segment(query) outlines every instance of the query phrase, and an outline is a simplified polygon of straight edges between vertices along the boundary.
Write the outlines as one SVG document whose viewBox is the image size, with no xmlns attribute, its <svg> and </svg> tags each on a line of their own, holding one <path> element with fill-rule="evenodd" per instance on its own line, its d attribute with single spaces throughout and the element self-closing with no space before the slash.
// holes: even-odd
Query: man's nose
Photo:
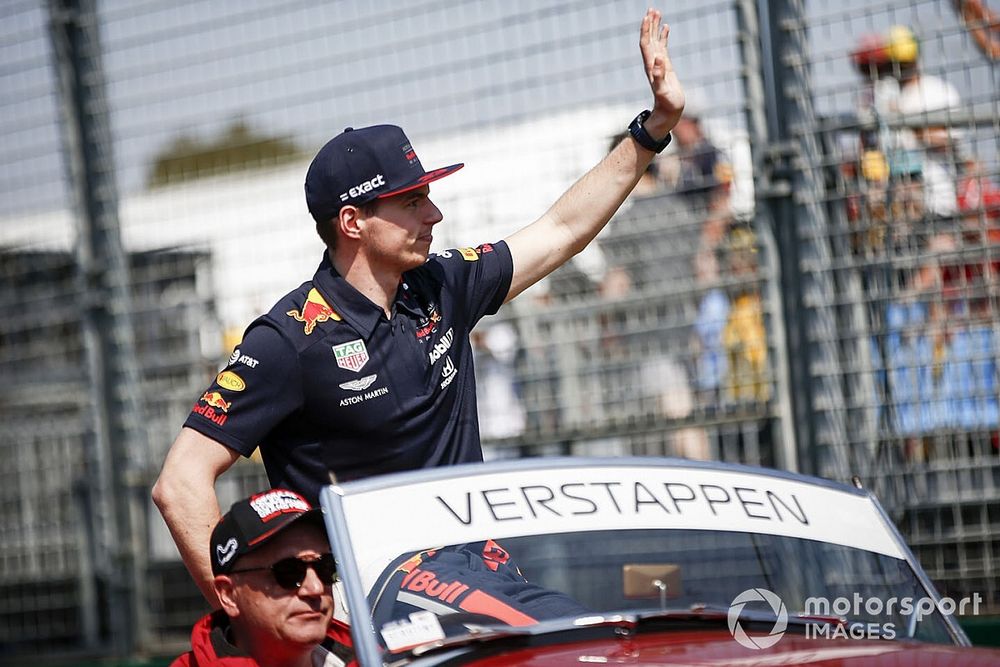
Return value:
<svg viewBox="0 0 1000 667">
<path fill-rule="evenodd" d="M 435 225 L 443 220 L 443 215 L 438 207 L 429 199 L 427 201 L 427 220 L 426 224 Z"/>
<path fill-rule="evenodd" d="M 298 596 L 312 597 L 322 595 L 328 585 L 323 583 L 313 567 L 309 567 L 301 584 L 298 589 Z"/>
</svg>

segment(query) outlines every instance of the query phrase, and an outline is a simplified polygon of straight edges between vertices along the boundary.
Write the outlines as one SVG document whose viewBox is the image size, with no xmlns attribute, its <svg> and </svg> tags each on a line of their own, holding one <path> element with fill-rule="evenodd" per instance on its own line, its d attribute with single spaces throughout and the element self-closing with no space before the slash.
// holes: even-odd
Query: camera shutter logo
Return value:
<svg viewBox="0 0 1000 667">
<path fill-rule="evenodd" d="M 787 627 L 788 619 L 787 610 L 781 598 L 771 591 L 763 588 L 747 589 L 739 594 L 732 602 L 729 609 L 727 619 L 730 632 L 733 637 L 740 645 L 753 650 L 765 649 L 775 645 L 782 637 Z M 739 617 L 745 605 L 751 602 L 766 602 L 777 617 L 773 627 L 767 635 L 751 637 L 745 631 L 739 621 Z"/>
</svg>

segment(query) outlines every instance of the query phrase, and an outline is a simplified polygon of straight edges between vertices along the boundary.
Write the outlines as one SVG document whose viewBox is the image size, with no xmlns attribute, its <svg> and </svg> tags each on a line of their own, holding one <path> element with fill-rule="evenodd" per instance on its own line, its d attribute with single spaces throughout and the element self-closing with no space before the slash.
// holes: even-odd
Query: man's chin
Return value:
<svg viewBox="0 0 1000 667">
<path fill-rule="evenodd" d="M 309 648 L 321 643 L 326 639 L 329 626 L 328 624 L 297 628 L 291 631 L 286 634 L 285 640 L 291 643 L 297 644 L 305 648 Z"/>
<path fill-rule="evenodd" d="M 415 248 L 411 254 L 412 260 L 407 262 L 406 267 L 402 270 L 405 272 L 422 266 L 427 260 L 429 256 L 429 248 L 422 251 L 418 248 Z"/>
<path fill-rule="evenodd" d="M 286 625 L 288 629 L 288 639 L 302 644 L 319 643 L 325 638 L 329 627 L 332 614 L 307 614 L 292 616 Z"/>
</svg>

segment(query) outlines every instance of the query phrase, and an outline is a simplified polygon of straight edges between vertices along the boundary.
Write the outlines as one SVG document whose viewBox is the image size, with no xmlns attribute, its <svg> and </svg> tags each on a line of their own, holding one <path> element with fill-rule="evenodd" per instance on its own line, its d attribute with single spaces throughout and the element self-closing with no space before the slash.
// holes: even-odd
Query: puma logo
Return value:
<svg viewBox="0 0 1000 667">
<path fill-rule="evenodd" d="M 236 553 L 238 546 L 237 540 L 234 538 L 230 538 L 225 545 L 217 545 L 216 549 L 219 565 L 223 566 L 231 560 Z"/>
</svg>

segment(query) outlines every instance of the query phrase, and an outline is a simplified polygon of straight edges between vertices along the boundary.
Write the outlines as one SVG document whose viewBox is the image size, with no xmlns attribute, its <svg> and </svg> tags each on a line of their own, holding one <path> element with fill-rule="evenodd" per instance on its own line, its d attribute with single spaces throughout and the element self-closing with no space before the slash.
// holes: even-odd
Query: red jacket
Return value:
<svg viewBox="0 0 1000 667">
<path fill-rule="evenodd" d="M 230 643 L 226 638 L 226 631 L 229 626 L 229 619 L 223 611 L 219 610 L 203 617 L 194 625 L 191 636 L 192 650 L 181 655 L 171 663 L 170 667 L 260 667 L 255 660 Z M 325 642 L 314 650 L 313 664 L 328 667 L 354 666 L 349 627 L 333 619 Z"/>
</svg>

